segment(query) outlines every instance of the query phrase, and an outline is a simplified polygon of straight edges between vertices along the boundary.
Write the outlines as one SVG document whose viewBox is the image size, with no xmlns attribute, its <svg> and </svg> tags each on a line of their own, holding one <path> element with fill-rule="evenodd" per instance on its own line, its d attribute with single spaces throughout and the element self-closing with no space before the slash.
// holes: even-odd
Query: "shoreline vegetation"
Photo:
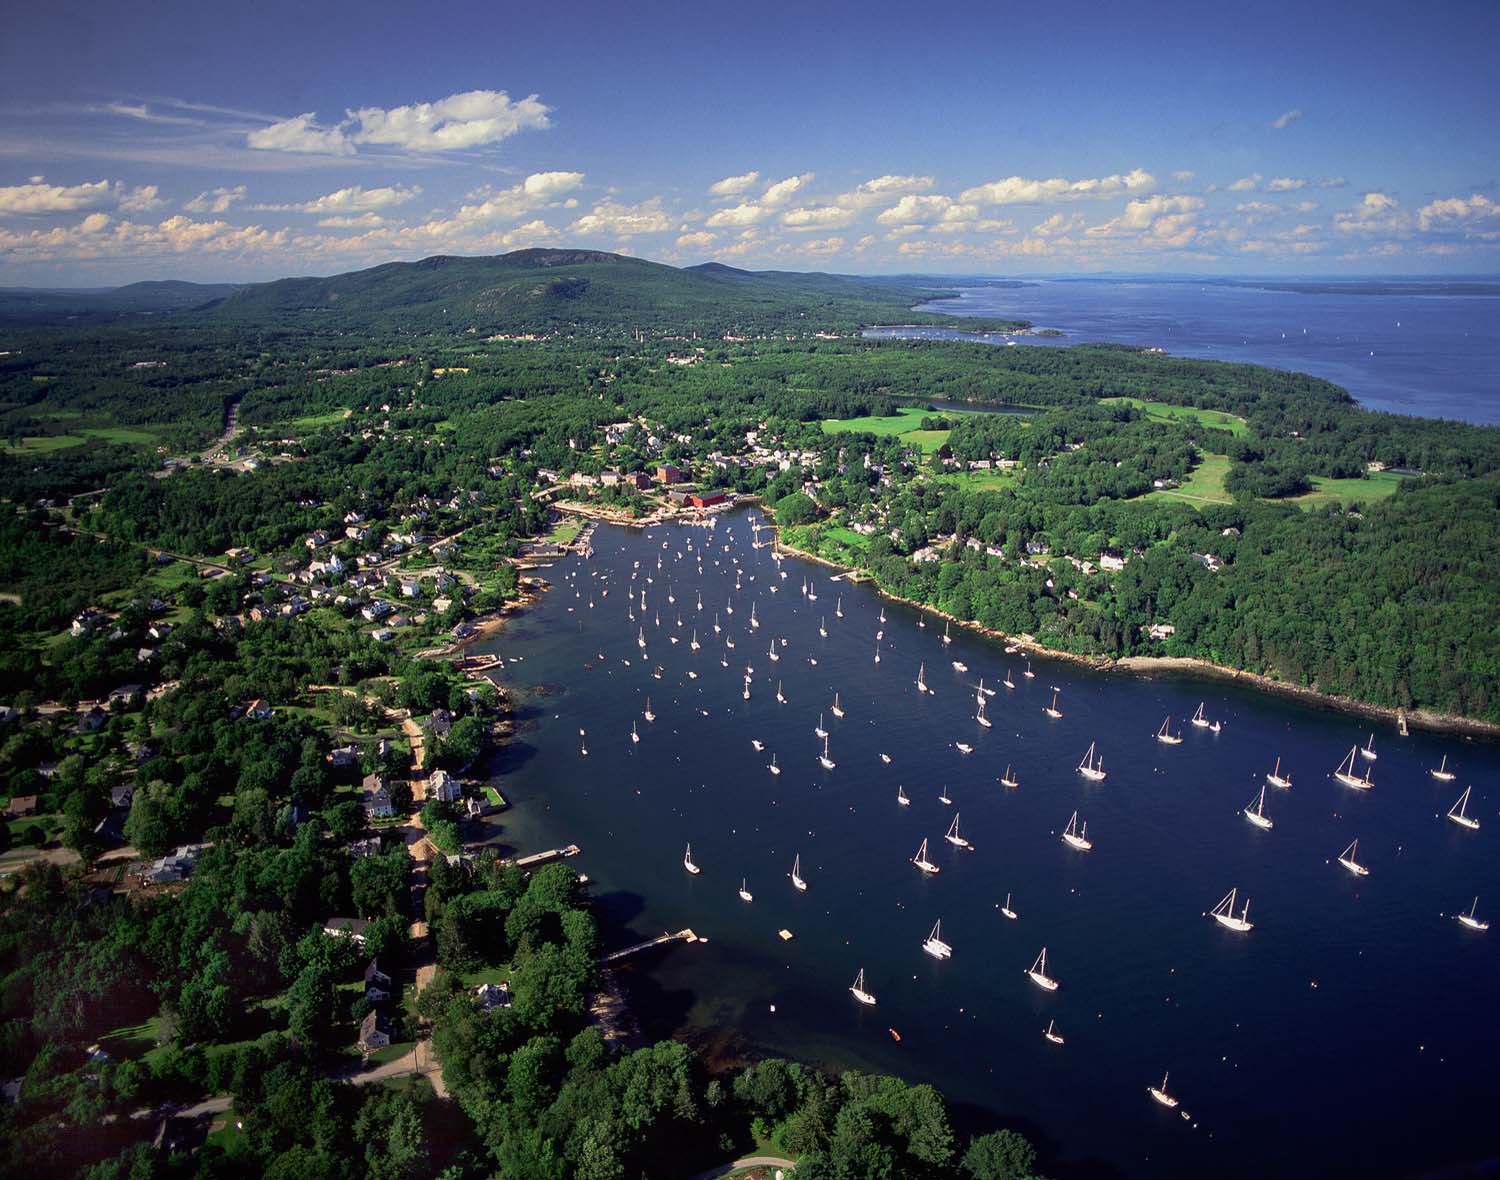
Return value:
<svg viewBox="0 0 1500 1180">
<path fill-rule="evenodd" d="M 850 583 L 867 584 L 881 597 L 916 609 L 996 640 L 1015 644 L 1022 650 L 1106 673 L 1117 672 L 1150 676 L 1175 673 L 1240 682 L 1281 697 L 1369 719 L 1399 724 L 1403 717 L 1409 727 L 1500 740 L 1500 724 L 1430 711 L 1393 708 L 1278 680 L 1260 673 L 1218 664 L 1196 657 L 1146 656 L 1104 657 L 1051 648 L 1032 637 L 1012 635 L 944 611 L 937 607 L 884 590 L 866 571 L 839 563 L 780 540 L 781 529 L 771 519 L 766 527 L 777 529 L 777 549 L 842 572 Z"/>
<path fill-rule="evenodd" d="M 776 530 L 778 550 L 839 571 L 847 582 L 870 586 L 880 597 L 927 613 L 987 637 L 1015 644 L 1024 651 L 1105 673 L 1121 673 L 1148 676 L 1179 674 L 1239 682 L 1276 696 L 1369 719 L 1399 725 L 1404 718 L 1408 727 L 1500 741 L 1500 724 L 1424 709 L 1400 709 L 1283 681 L 1259 673 L 1194 657 L 1170 656 L 1096 656 L 1051 647 L 1030 636 L 1010 634 L 948 612 L 930 604 L 886 591 L 868 571 L 829 559 L 780 539 L 784 530 L 775 524 L 774 515 L 758 496 L 740 496 L 732 507 L 759 508 L 765 518 L 764 526 Z M 715 511 L 679 511 L 668 506 L 636 519 L 621 511 L 581 501 L 555 503 L 555 509 L 609 524 L 642 529 L 662 524 L 701 523 Z M 571 553 L 571 544 L 562 548 Z M 473 642 L 477 635 L 463 642 Z"/>
</svg>

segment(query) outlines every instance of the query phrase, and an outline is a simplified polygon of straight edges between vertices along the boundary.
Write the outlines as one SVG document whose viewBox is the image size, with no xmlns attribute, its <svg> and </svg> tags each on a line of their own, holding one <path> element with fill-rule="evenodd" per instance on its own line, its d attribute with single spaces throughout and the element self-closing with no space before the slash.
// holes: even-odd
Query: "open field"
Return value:
<svg viewBox="0 0 1500 1180">
<path fill-rule="evenodd" d="M 1289 498 L 1286 502 L 1310 509 L 1330 503 L 1367 503 L 1385 499 L 1392 495 L 1402 483 L 1411 477 L 1388 472 L 1376 472 L 1365 478 L 1343 479 L 1310 477 L 1315 490 L 1300 496 Z"/>
<path fill-rule="evenodd" d="M 1143 411 L 1149 419 L 1161 421 L 1173 421 L 1181 423 L 1200 423 L 1206 426 L 1228 431 L 1238 437 L 1246 437 L 1250 434 L 1248 425 L 1244 419 L 1219 411 L 1172 405 L 1130 397 L 1111 397 L 1100 399 L 1104 404 L 1119 403 L 1130 404 Z"/>
<path fill-rule="evenodd" d="M 1230 463 L 1227 455 L 1207 453 L 1203 455 L 1202 460 L 1190 475 L 1187 481 L 1179 488 L 1154 491 L 1143 497 L 1148 500 L 1178 500 L 1190 503 L 1205 503 L 1228 504 L 1234 502 L 1224 486 L 1224 479 L 1228 472 Z"/>
<path fill-rule="evenodd" d="M 824 419 L 821 425 L 824 432 L 830 434 L 849 432 L 869 433 L 884 437 L 895 436 L 928 454 L 940 447 L 948 438 L 949 431 L 926 431 L 919 428 L 922 419 L 939 416 L 953 417 L 956 411 L 937 412 L 919 407 L 901 407 L 894 416 L 870 416 L 848 419 Z"/>
</svg>

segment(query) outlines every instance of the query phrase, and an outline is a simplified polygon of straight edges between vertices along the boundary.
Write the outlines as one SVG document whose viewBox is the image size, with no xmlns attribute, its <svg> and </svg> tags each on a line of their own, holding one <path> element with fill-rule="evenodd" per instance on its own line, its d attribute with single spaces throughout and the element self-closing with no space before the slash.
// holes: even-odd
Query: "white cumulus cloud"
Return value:
<svg viewBox="0 0 1500 1180">
<path fill-rule="evenodd" d="M 606 234 L 624 237 L 665 232 L 674 228 L 675 219 L 662 208 L 660 197 L 632 205 L 608 200 L 596 204 L 590 212 L 580 217 L 569 227 L 571 232 L 583 235 L 595 235 Z"/>
<path fill-rule="evenodd" d="M 202 213 L 221 214 L 227 212 L 236 202 L 243 201 L 248 193 L 245 184 L 231 187 L 220 187 L 202 192 L 195 197 L 183 203 L 183 210 L 192 213 Z"/>
<path fill-rule="evenodd" d="M 1299 109 L 1294 108 L 1286 111 L 1280 115 L 1269 121 L 1268 125 L 1275 129 L 1284 129 L 1292 123 L 1303 118 L 1303 112 Z"/>
<path fill-rule="evenodd" d="M 724 197 L 739 196 L 750 190 L 760 179 L 760 172 L 753 170 L 742 174 L 723 178 L 709 186 L 708 191 L 712 195 Z"/>
<path fill-rule="evenodd" d="M 102 180 L 69 186 L 49 185 L 40 177 L 33 177 L 29 183 L 0 188 L 0 214 L 71 212 L 116 203 L 119 186 L 117 182 Z"/>
<path fill-rule="evenodd" d="M 298 153 L 353 155 L 359 145 L 375 145 L 417 152 L 439 152 L 471 149 L 497 143 L 522 131 L 548 129 L 550 109 L 535 94 L 513 101 L 505 91 L 475 90 L 454 94 L 440 100 L 388 108 L 369 107 L 347 110 L 345 118 L 334 126 L 320 125 L 315 112 L 309 112 L 253 130 L 246 136 L 249 148 Z"/>
<path fill-rule="evenodd" d="M 1098 178 L 1085 178 L 1071 181 L 1063 178 L 1037 179 L 1013 176 L 971 188 L 961 194 L 961 201 L 996 205 L 1110 197 L 1148 191 L 1157 186 L 1156 178 L 1146 170 L 1138 168 L 1126 174 L 1115 174 Z"/>
</svg>

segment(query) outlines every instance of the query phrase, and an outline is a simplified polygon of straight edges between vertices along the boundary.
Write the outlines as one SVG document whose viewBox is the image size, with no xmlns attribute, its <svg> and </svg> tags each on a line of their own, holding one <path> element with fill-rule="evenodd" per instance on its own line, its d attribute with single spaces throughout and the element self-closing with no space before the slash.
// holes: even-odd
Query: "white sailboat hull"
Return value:
<svg viewBox="0 0 1500 1180">
<path fill-rule="evenodd" d="M 1480 826 L 1479 820 L 1463 815 L 1455 815 L 1450 813 L 1447 818 L 1456 824 L 1470 830 L 1478 830 Z"/>
<path fill-rule="evenodd" d="M 1148 1092 L 1155 1101 L 1168 1108 L 1176 1108 L 1179 1104 L 1179 1100 L 1164 1091 L 1154 1087 L 1148 1087 Z"/>
<path fill-rule="evenodd" d="M 1049 992 L 1058 990 L 1059 986 L 1058 982 L 1041 972 L 1036 970 L 1029 970 L 1027 973 L 1028 977 L 1039 987 Z"/>
<path fill-rule="evenodd" d="M 1359 790 L 1371 790 L 1374 784 L 1367 779 L 1363 779 L 1343 771 L 1335 772 L 1335 778 L 1344 785 Z"/>
<path fill-rule="evenodd" d="M 1253 928 L 1253 924 L 1241 918 L 1226 914 L 1215 913 L 1211 916 L 1221 925 L 1228 929 L 1238 932 L 1247 932 Z"/>
<path fill-rule="evenodd" d="M 1093 768 L 1085 767 L 1079 767 L 1079 772 L 1082 776 L 1091 781 L 1102 781 L 1107 777 L 1105 772 Z"/>
<path fill-rule="evenodd" d="M 1085 838 L 1077 835 L 1064 834 L 1062 838 L 1064 842 L 1074 849 L 1081 851 L 1088 851 L 1092 849 L 1092 843 Z"/>
<path fill-rule="evenodd" d="M 851 987 L 850 992 L 859 1003 L 868 1006 L 876 1006 L 876 998 L 870 993 L 862 989 Z"/>
<path fill-rule="evenodd" d="M 923 943 L 922 950 L 936 959 L 945 960 L 951 957 L 952 953 L 951 947 L 940 939 L 930 939 Z"/>
<path fill-rule="evenodd" d="M 1269 772 L 1266 776 L 1266 781 L 1272 786 L 1284 789 L 1290 789 L 1292 785 L 1290 779 Z"/>
<path fill-rule="evenodd" d="M 1456 918 L 1460 923 L 1469 928 L 1478 931 L 1487 931 L 1489 928 L 1489 921 L 1478 919 L 1468 914 L 1459 914 Z"/>
<path fill-rule="evenodd" d="M 1368 868 L 1348 858 L 1341 857 L 1338 862 L 1345 867 L 1348 871 L 1357 876 L 1368 876 L 1369 872 Z"/>
<path fill-rule="evenodd" d="M 912 863 L 923 873 L 934 875 L 940 872 L 940 868 L 930 862 L 923 859 L 914 859 Z"/>
<path fill-rule="evenodd" d="M 1435 770 L 1430 770 L 1428 773 L 1436 780 L 1443 782 L 1450 782 L 1455 780 L 1456 776 L 1454 773 L 1450 772 Z"/>
<path fill-rule="evenodd" d="M 1258 813 L 1251 809 L 1247 808 L 1244 813 L 1248 821 L 1262 830 L 1270 830 L 1274 826 L 1273 821 L 1263 815 Z"/>
</svg>

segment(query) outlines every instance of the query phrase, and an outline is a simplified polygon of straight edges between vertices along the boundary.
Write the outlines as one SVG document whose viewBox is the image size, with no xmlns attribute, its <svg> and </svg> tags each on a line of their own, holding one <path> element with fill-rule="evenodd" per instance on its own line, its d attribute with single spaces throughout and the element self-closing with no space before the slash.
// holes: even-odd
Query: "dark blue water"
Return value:
<svg viewBox="0 0 1500 1180">
<path fill-rule="evenodd" d="M 993 641 L 956 632 L 950 648 L 909 609 L 887 604 L 880 664 L 873 662 L 881 601 L 870 591 L 830 581 L 831 569 L 788 558 L 779 579 L 769 549 L 751 550 L 746 514 L 703 528 L 599 529 L 593 560 L 569 559 L 549 571 L 555 588 L 494 641 L 526 727 L 500 759 L 498 784 L 516 806 L 499 820 L 501 840 L 525 852 L 576 840 L 618 942 L 690 926 L 711 941 L 666 952 L 636 990 L 651 1017 L 723 1058 L 750 1051 L 897 1072 L 1013 1119 L 1063 1162 L 1101 1161 L 1130 1176 L 1388 1175 L 1496 1151 L 1494 1063 L 1500 1058 L 1500 932 L 1468 932 L 1450 917 L 1478 894 L 1480 915 L 1500 916 L 1496 791 L 1500 754 L 1493 746 L 1379 729 L 1371 793 L 1340 787 L 1329 773 L 1369 726 L 1215 682 L 1102 675 L 1059 662 L 1037 661 L 1034 680 Z M 1274 831 L 1254 829 L 1241 814 L 1279 755 L 1295 786 L 1266 792 Z M 1250 899 L 1254 931 L 1235 935 L 1204 915 L 1233 886 Z M 1022 974 L 1044 944 L 1062 989 L 1048 996 Z M 1077 808 L 1095 845 L 1086 855 L 1064 847 L 1058 834 Z M 1167 1070 L 1189 1120 L 1155 1105 L 1145 1092 Z M 1462 830 L 1443 816 L 1467 783 L 1481 831 Z M 940 964 L 919 949 L 937 917 L 955 954 Z M 1109 778 L 1091 785 L 1074 768 L 1097 739 Z M 1335 861 L 1354 838 L 1371 876 L 1357 880 Z M 880 1005 L 864 1010 L 846 991 L 861 966 Z M 1216 736 L 1184 724 L 1201 699 L 1224 727 Z M 925 878 L 908 862 L 925 836 L 941 874 Z M 955 812 L 976 850 L 963 853 L 941 839 Z M 978 678 L 991 688 L 989 731 L 974 722 Z M 1168 712 L 1186 740 L 1172 749 L 1152 737 Z M 1446 752 L 1459 781 L 1441 785 L 1425 773 Z M 820 709 L 836 769 L 818 766 Z M 809 891 L 798 894 L 786 877 L 799 851 Z M 1048 1044 L 1041 1031 L 1053 1017 L 1067 1044 Z M 737 647 L 727 653 L 712 628 L 715 614 Z M 740 696 L 744 666 L 754 665 L 751 700 Z M 1063 719 L 1043 715 L 1055 684 Z M 681 867 L 688 840 L 702 875 Z M 748 906 L 735 895 L 743 876 L 755 898 Z M 933 696 L 913 686 L 921 662 Z M 998 913 L 1009 891 L 1019 920 Z M 1009 762 L 1020 788 L 999 785 Z M 836 690 L 847 715 L 828 712 Z M 641 719 L 648 694 L 658 720 Z"/>
<path fill-rule="evenodd" d="M 1019 343 L 1065 345 L 1082 342 L 1110 342 L 1160 347 L 1175 355 L 1258 364 L 1313 374 L 1344 386 L 1364 406 L 1381 411 L 1500 424 L 1500 297 L 1479 295 L 1310 293 L 1228 284 L 1161 281 L 1041 280 L 1026 287 L 965 289 L 960 298 L 924 305 L 921 310 L 960 315 L 1020 318 L 1065 332 L 1062 338 L 1021 336 Z M 896 334 L 940 338 L 953 335 L 942 329 L 871 329 L 866 335 Z M 1005 344 L 1007 336 L 986 336 L 987 342 Z"/>
</svg>

